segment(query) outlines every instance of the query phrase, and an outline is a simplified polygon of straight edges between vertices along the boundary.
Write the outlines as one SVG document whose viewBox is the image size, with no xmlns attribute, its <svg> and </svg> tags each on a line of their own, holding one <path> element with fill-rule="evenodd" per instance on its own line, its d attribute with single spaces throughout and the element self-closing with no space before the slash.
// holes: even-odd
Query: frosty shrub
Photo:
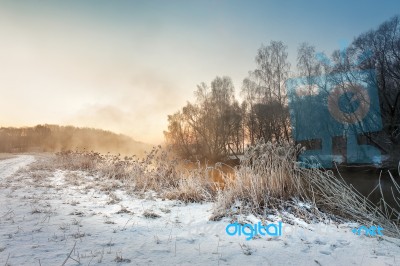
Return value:
<svg viewBox="0 0 400 266">
<path fill-rule="evenodd" d="M 68 151 L 57 153 L 55 157 L 50 163 L 54 168 L 73 171 L 84 171 L 97 176 L 102 179 L 109 179 L 121 181 L 128 188 L 138 192 L 154 191 L 165 198 L 181 200 L 187 202 L 196 202 L 213 199 L 216 192 L 216 187 L 209 175 L 207 169 L 199 165 L 191 169 L 183 166 L 183 161 L 176 159 L 167 151 L 158 146 L 153 148 L 144 158 L 139 158 L 135 156 L 121 158 L 121 156 L 108 154 L 104 155 L 94 152 Z"/>
<path fill-rule="evenodd" d="M 311 211 L 314 218 L 322 215 L 326 217 L 323 213 L 333 214 L 348 219 L 354 220 L 366 225 L 381 224 L 385 229 L 387 235 L 400 236 L 398 229 L 399 213 L 383 201 L 383 208 L 378 208 L 357 191 L 335 176 L 332 171 L 327 171 L 314 168 L 300 168 L 296 161 L 297 155 L 302 151 L 300 146 L 295 146 L 288 143 L 273 143 L 260 141 L 253 147 L 248 148 L 241 163 L 235 170 L 235 179 L 227 178 L 224 189 L 218 193 L 213 219 L 228 215 L 233 207 L 240 203 L 240 209 L 246 209 L 253 213 L 264 215 L 271 209 L 280 209 L 289 206 L 296 208 L 296 206 L 288 203 L 298 201 L 309 202 L 312 207 Z M 400 187 L 393 180 L 396 190 Z M 392 219 L 397 216 L 397 220 Z"/>
</svg>

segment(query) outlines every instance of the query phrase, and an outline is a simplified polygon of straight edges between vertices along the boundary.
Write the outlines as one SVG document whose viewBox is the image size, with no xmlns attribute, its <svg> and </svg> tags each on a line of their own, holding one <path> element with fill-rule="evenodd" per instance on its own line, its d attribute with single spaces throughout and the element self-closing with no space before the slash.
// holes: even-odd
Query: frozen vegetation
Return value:
<svg viewBox="0 0 400 266">
<path fill-rule="evenodd" d="M 151 183 L 162 176 L 151 176 L 163 170 L 160 164 L 151 170 L 143 168 L 134 170 L 147 177 L 147 184 L 137 184 L 122 172 L 111 177 L 104 173 L 116 173 L 108 168 L 103 160 L 101 169 L 93 162 L 101 160 L 98 154 L 91 154 L 90 160 L 82 161 L 88 155 L 68 153 L 56 156 L 22 155 L 0 161 L 0 265 L 119 265 L 123 264 L 140 265 L 343 265 L 400 265 L 399 249 L 400 241 L 397 237 L 388 237 L 384 229 L 384 236 L 353 235 L 352 229 L 362 224 L 321 212 L 311 203 L 298 200 L 287 200 L 278 204 L 278 194 L 273 195 L 267 189 L 273 203 L 256 207 L 256 198 L 246 200 L 245 188 L 227 184 L 224 193 L 210 187 L 208 194 L 204 180 L 192 185 L 190 176 L 183 185 L 182 180 L 166 184 Z M 247 241 L 245 236 L 229 236 L 225 231 L 226 226 L 233 222 L 256 224 L 260 222 L 265 223 L 283 222 L 282 236 L 256 236 Z M 137 163 L 146 164 L 145 160 L 130 159 L 130 168 Z M 196 169 L 185 173 L 206 174 Z M 156 152 L 149 157 L 160 160 Z M 284 189 L 291 194 L 297 189 L 293 185 L 292 190 Z M 189 191 L 197 187 L 200 192 L 196 193 Z M 113 161 L 113 166 L 121 162 Z M 235 199 L 231 193 L 236 193 Z"/>
</svg>

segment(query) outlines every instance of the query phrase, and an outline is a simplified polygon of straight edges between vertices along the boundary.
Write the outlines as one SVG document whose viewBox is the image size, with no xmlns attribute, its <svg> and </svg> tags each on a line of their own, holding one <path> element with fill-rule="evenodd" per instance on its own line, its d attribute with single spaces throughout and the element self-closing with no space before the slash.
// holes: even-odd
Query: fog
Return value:
<svg viewBox="0 0 400 266">
<path fill-rule="evenodd" d="M 136 139 L 152 143 L 162 142 L 162 131 L 165 127 L 167 114 L 173 112 L 178 104 L 184 103 L 184 97 L 189 97 L 182 92 L 182 84 L 175 84 L 161 71 L 140 65 L 131 55 L 121 59 L 119 53 L 111 55 L 104 53 L 108 50 L 123 49 L 113 43 L 106 40 L 100 42 L 96 38 L 85 36 L 84 32 L 71 31 L 67 34 L 60 33 L 64 30 L 47 32 L 47 30 L 31 31 L 20 26 L 9 26 L 5 23 L 1 23 L 0 30 L 11 32 L 6 39 L 0 43 L 0 89 L 2 97 L 0 97 L 0 107 L 3 114 L 0 118 L 0 124 L 4 126 L 32 126 L 42 123 L 49 123 L 92 127 L 101 128 L 129 135 Z"/>
<path fill-rule="evenodd" d="M 389 6 L 379 11 L 371 9 L 361 17 L 348 16 L 338 18 L 334 10 L 352 13 L 352 9 L 344 10 L 332 2 L 328 13 L 320 14 L 321 23 L 310 22 L 309 18 L 314 17 L 313 8 L 292 2 L 290 11 L 283 5 L 273 5 L 267 2 L 249 6 L 244 2 L 233 5 L 228 1 L 188 3 L 177 1 L 160 8 L 161 2 L 154 1 L 138 3 L 122 1 L 117 5 L 107 1 L 96 1 L 96 5 L 80 1 L 51 2 L 31 1 L 27 2 L 1 1 L 0 7 L 0 126 L 34 126 L 38 124 L 52 124 L 94 127 L 125 134 L 137 140 L 158 144 L 164 140 L 163 133 L 167 125 L 167 115 L 174 113 L 188 100 L 192 100 L 196 85 L 202 82 L 208 83 L 218 75 L 231 76 L 238 96 L 243 78 L 247 76 L 248 70 L 254 68 L 254 56 L 261 43 L 268 43 L 272 40 L 281 40 L 289 46 L 290 61 L 295 65 L 297 44 L 305 39 L 328 53 L 338 47 L 338 41 L 345 38 L 351 39 L 355 34 L 371 27 L 389 16 L 394 9 Z M 338 28 L 342 31 L 331 31 Z"/>
</svg>

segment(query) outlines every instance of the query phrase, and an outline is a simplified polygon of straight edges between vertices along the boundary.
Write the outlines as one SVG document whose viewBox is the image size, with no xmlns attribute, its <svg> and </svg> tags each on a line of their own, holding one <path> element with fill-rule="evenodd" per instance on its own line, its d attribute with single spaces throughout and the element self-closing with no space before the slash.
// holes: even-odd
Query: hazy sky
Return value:
<svg viewBox="0 0 400 266">
<path fill-rule="evenodd" d="M 0 126 L 32 126 L 40 123 L 65 124 L 102 128 L 129 135 L 138 140 L 154 143 L 164 141 L 162 132 L 167 126 L 167 115 L 173 113 L 183 106 L 187 100 L 193 101 L 193 91 L 200 82 L 210 83 L 215 76 L 227 75 L 232 77 L 238 95 L 242 81 L 255 66 L 254 57 L 261 43 L 267 44 L 272 40 L 282 40 L 289 48 L 289 58 L 294 67 L 298 44 L 305 41 L 315 45 L 318 51 L 333 52 L 342 40 L 352 41 L 353 37 L 372 28 L 400 12 L 400 1 L 195 1 L 12 1 L 0 1 Z"/>
</svg>

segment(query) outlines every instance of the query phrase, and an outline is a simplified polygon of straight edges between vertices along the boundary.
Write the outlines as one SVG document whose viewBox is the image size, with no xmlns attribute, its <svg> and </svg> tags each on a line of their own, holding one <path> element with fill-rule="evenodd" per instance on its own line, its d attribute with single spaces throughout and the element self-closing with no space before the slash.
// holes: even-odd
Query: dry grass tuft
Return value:
<svg viewBox="0 0 400 266">
<path fill-rule="evenodd" d="M 80 185 L 79 177 L 74 171 L 84 171 L 99 177 L 101 184 L 100 189 L 104 191 L 111 191 L 121 187 L 128 188 L 134 191 L 143 193 L 147 191 L 154 191 L 167 198 L 181 200 L 185 202 L 196 202 L 208 200 L 212 200 L 216 194 L 216 187 L 212 179 L 205 168 L 198 165 L 197 168 L 189 170 L 182 166 L 183 163 L 170 155 L 167 151 L 161 150 L 161 147 L 155 147 L 145 158 L 139 159 L 134 156 L 121 158 L 120 156 L 112 155 L 104 155 L 94 152 L 75 152 L 69 151 L 57 153 L 53 160 L 48 163 L 54 169 L 59 169 L 72 171 L 65 176 L 71 184 Z M 111 201 L 114 203 L 119 201 Z"/>
<path fill-rule="evenodd" d="M 150 210 L 146 210 L 143 212 L 143 216 L 146 218 L 151 219 L 156 219 L 161 217 L 160 215 Z"/>
<path fill-rule="evenodd" d="M 334 176 L 333 172 L 316 169 L 298 167 L 296 159 L 301 150 L 300 146 L 295 147 L 289 144 L 276 144 L 259 142 L 255 147 L 248 149 L 241 164 L 235 171 L 235 179 L 227 179 L 224 190 L 218 194 L 213 220 L 223 216 L 238 202 L 253 213 L 264 214 L 272 209 L 282 209 L 288 205 L 309 221 L 315 218 L 325 219 L 328 214 L 334 214 L 344 218 L 359 222 L 366 225 L 380 225 L 386 229 L 386 235 L 400 237 L 399 224 L 400 213 L 383 202 L 383 209 L 378 208 L 356 190 Z M 289 204 L 298 200 L 310 203 L 312 212 L 304 212 L 304 208 L 299 208 L 294 204 Z M 390 219 L 397 216 L 397 220 Z"/>
<path fill-rule="evenodd" d="M 255 210 L 261 210 L 268 205 L 270 199 L 277 198 L 286 200 L 290 198 L 299 197 L 306 193 L 303 189 L 304 185 L 304 181 L 295 169 L 294 164 L 299 149 L 288 144 L 278 145 L 270 143 L 261 143 L 248 149 L 239 167 L 235 169 L 235 178 L 225 178 L 225 187 L 220 196 L 219 202 L 224 201 L 225 208 L 238 199 L 247 203 Z"/>
</svg>

